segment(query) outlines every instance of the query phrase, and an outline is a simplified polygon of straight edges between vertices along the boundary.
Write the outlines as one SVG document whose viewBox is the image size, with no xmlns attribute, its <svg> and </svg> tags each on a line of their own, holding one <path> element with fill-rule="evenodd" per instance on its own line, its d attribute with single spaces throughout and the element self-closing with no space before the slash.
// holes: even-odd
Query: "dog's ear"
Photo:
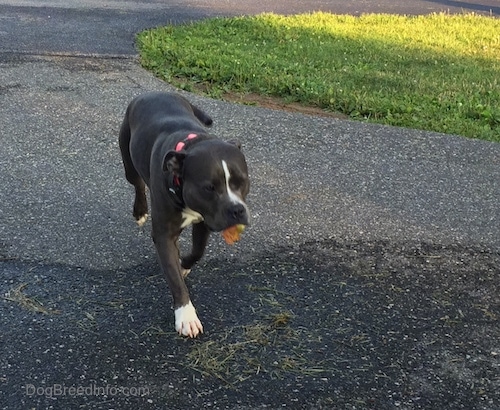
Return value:
<svg viewBox="0 0 500 410">
<path fill-rule="evenodd" d="M 241 150 L 241 144 L 239 140 L 228 140 L 230 141 L 226 141 L 229 143 L 236 146 L 237 148 Z"/>
<path fill-rule="evenodd" d="M 181 151 L 170 151 L 164 156 L 163 163 L 163 172 L 171 172 L 176 175 L 180 175 L 183 166 L 183 162 L 186 156 L 186 153 Z"/>
</svg>

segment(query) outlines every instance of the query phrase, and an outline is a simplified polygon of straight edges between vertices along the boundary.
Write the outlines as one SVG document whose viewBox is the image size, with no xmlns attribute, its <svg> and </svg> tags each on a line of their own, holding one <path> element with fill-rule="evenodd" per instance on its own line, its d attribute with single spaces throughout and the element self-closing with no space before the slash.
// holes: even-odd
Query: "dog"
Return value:
<svg viewBox="0 0 500 410">
<path fill-rule="evenodd" d="M 246 161 L 238 141 L 223 141 L 208 133 L 206 128 L 212 125 L 212 118 L 179 94 L 162 92 L 150 92 L 137 96 L 128 106 L 119 133 L 119 142 L 126 178 L 135 188 L 133 215 L 138 225 L 142 226 L 148 217 L 148 206 L 146 196 L 146 185 L 150 193 L 152 236 L 161 268 L 165 275 L 172 295 L 175 317 L 175 329 L 181 335 L 194 338 L 204 331 L 191 300 L 184 279 L 194 265 L 203 255 L 210 233 L 221 231 L 238 224 L 250 225 L 250 213 L 245 201 L 250 186 Z M 192 248 L 190 254 L 180 257 L 177 240 L 183 229 L 192 224 Z"/>
</svg>

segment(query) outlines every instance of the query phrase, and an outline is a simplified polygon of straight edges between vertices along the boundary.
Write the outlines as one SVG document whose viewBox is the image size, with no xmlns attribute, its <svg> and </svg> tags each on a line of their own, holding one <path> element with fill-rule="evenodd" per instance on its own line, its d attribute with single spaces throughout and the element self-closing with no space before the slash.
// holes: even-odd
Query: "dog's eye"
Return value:
<svg viewBox="0 0 500 410">
<path fill-rule="evenodd" d="M 215 185 L 213 184 L 206 184 L 204 188 L 206 192 L 210 192 L 210 193 L 215 191 Z"/>
</svg>

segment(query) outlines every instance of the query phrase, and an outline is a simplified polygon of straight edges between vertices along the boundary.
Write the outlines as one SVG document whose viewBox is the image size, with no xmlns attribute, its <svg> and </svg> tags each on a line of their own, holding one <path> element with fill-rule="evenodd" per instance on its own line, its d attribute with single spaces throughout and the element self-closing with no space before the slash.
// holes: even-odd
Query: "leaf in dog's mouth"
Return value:
<svg viewBox="0 0 500 410">
<path fill-rule="evenodd" d="M 238 224 L 233 226 L 232 226 L 222 231 L 222 235 L 227 244 L 232 245 L 236 242 L 240 240 L 240 234 L 244 231 L 245 227 L 246 226 L 242 224 Z"/>
</svg>

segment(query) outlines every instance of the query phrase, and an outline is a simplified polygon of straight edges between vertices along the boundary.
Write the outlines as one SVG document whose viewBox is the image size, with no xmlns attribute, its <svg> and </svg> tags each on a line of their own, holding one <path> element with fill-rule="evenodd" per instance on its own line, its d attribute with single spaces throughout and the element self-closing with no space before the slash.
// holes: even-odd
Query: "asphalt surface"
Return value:
<svg viewBox="0 0 500 410">
<path fill-rule="evenodd" d="M 213 131 L 223 138 L 239 138 L 249 162 L 252 186 L 249 200 L 254 222 L 237 246 L 229 248 L 214 234 L 205 258 L 189 277 L 189 287 L 207 333 L 198 341 L 187 341 L 174 334 L 170 296 L 156 262 L 148 225 L 138 230 L 131 216 L 132 190 L 124 179 L 116 136 L 127 102 L 142 91 L 173 89 L 140 68 L 133 45 L 134 33 L 144 28 L 214 16 L 273 11 L 283 13 L 323 10 L 341 13 L 382 12 L 417 14 L 439 11 L 500 14 L 498 2 L 420 1 L 393 2 L 289 1 L 266 6 L 235 1 L 47 2 L 0 1 L 0 121 L 1 127 L 0 256 L 2 264 L 0 314 L 0 404 L 2 409 L 37 408 L 241 408 L 437 408 L 500 409 L 499 283 L 500 279 L 500 145 L 455 136 L 286 113 L 187 95 L 215 118 Z"/>
</svg>

